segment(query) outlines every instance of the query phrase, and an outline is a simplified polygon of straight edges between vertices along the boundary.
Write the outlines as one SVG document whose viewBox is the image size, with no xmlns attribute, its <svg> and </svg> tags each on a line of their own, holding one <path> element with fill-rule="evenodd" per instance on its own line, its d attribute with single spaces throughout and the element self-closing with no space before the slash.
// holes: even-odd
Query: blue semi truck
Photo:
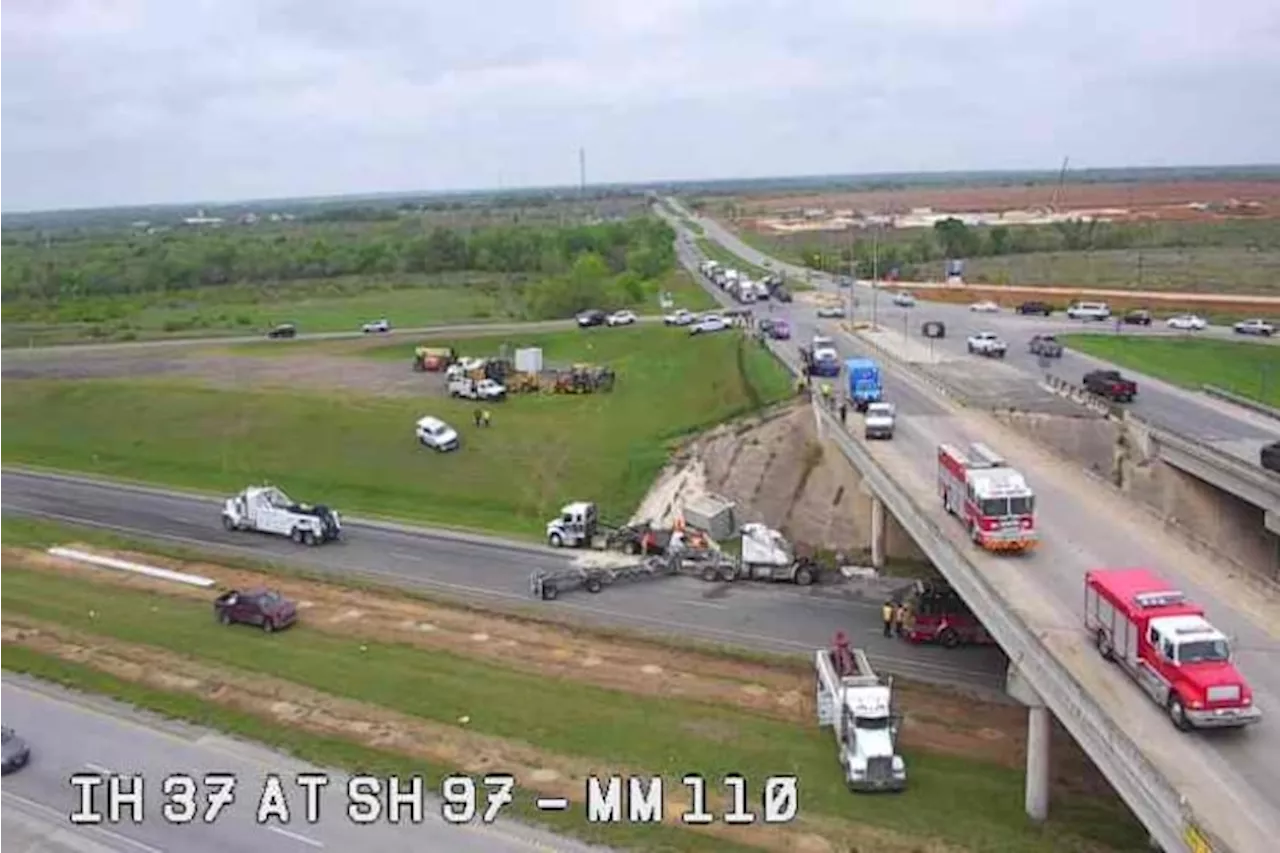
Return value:
<svg viewBox="0 0 1280 853">
<path fill-rule="evenodd" d="M 880 365 L 872 359 L 860 358 L 851 358 L 846 360 L 845 365 L 848 382 L 848 396 L 858 411 L 865 411 L 868 405 L 882 400 L 883 388 Z"/>
</svg>

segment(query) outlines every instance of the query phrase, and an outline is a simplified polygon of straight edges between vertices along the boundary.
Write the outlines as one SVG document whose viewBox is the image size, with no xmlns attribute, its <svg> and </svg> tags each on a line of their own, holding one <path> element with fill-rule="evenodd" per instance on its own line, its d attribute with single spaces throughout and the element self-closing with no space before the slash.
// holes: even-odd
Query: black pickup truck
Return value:
<svg viewBox="0 0 1280 853">
<path fill-rule="evenodd" d="M 1095 370 L 1084 375 L 1083 384 L 1086 390 L 1091 393 L 1111 400 L 1115 402 L 1131 402 L 1139 390 L 1135 381 L 1124 378 L 1118 370 Z"/>
</svg>

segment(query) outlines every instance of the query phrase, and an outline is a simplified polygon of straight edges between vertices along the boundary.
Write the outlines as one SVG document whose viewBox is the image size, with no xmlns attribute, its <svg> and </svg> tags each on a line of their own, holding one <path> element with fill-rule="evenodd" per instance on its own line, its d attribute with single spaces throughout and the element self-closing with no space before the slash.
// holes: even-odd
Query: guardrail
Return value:
<svg viewBox="0 0 1280 853">
<path fill-rule="evenodd" d="M 816 416 L 826 421 L 830 435 L 905 530 L 938 567 L 952 567 L 947 578 L 1027 680 L 1109 780 L 1164 850 L 1225 853 L 1230 849 L 1218 839 L 1208 837 L 1182 797 L 1125 733 L 1112 723 L 1108 714 L 1030 629 L 968 559 L 880 463 L 842 428 L 835 416 L 815 404 Z"/>
<path fill-rule="evenodd" d="M 1218 387 L 1210 384 L 1205 384 L 1201 386 L 1203 392 L 1208 395 L 1251 410 L 1275 419 L 1280 420 L 1280 409 L 1268 405 Z"/>
</svg>

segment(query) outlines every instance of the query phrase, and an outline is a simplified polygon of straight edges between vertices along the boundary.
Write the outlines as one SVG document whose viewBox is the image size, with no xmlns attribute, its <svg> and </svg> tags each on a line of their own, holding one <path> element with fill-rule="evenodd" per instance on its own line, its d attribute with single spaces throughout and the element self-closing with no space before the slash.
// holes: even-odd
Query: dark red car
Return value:
<svg viewBox="0 0 1280 853">
<path fill-rule="evenodd" d="M 297 620 L 297 606 L 274 590 L 260 588 L 245 591 L 231 590 L 219 596 L 214 603 L 215 616 L 222 625 L 240 623 L 258 626 L 268 633 L 290 626 Z"/>
</svg>

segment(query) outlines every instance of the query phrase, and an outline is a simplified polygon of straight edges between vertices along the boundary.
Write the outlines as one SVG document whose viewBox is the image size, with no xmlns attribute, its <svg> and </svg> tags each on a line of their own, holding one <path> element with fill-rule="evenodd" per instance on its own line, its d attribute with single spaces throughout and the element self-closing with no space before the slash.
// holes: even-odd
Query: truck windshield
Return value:
<svg viewBox="0 0 1280 853">
<path fill-rule="evenodd" d="M 855 717 L 855 727 L 862 730 L 882 730 L 890 728 L 891 718 L 887 717 Z"/>
<path fill-rule="evenodd" d="M 980 501 L 980 511 L 983 516 L 992 517 L 1002 517 L 1009 514 L 1009 500 L 1005 498 L 997 499 L 985 499 Z"/>
<path fill-rule="evenodd" d="M 1010 510 L 1012 515 L 1025 515 L 1032 514 L 1034 507 L 1034 496 L 1025 496 L 1023 497 L 1015 497 L 1010 499 Z"/>
<path fill-rule="evenodd" d="M 1201 640 L 1185 642 L 1179 645 L 1177 655 L 1180 663 L 1196 663 L 1227 662 L 1230 657 L 1229 644 L 1224 640 Z"/>
</svg>

